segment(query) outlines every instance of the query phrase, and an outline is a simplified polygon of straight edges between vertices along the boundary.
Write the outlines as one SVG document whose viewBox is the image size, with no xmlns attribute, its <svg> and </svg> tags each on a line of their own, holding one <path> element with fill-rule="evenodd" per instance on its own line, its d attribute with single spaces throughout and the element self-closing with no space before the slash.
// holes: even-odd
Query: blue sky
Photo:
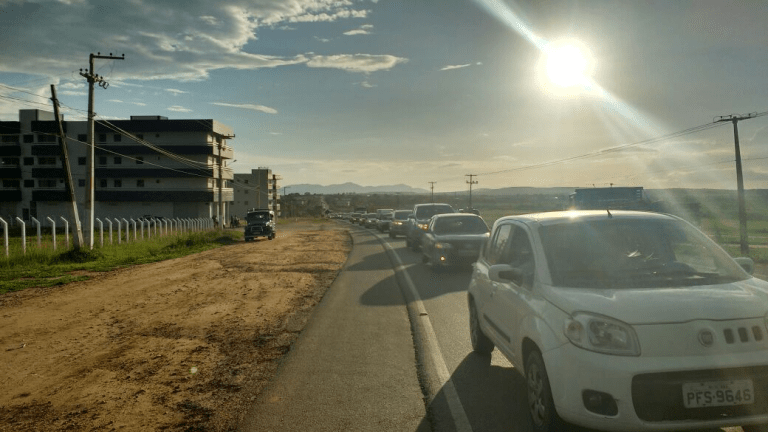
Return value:
<svg viewBox="0 0 768 432">
<path fill-rule="evenodd" d="M 626 186 L 735 188 L 733 132 L 729 124 L 664 141 L 641 144 L 606 153 L 598 152 L 710 123 L 715 116 L 768 111 L 768 31 L 768 3 L 755 1 L 646 1 L 376 0 L 192 0 L 188 1 L 110 0 L 7 0 L 0 5 L 0 120 L 16 120 L 18 108 L 49 108 L 49 84 L 56 83 L 69 120 L 82 119 L 87 103 L 85 81 L 78 74 L 92 52 L 126 54 L 124 61 L 97 61 L 97 71 L 111 83 L 107 90 L 96 89 L 96 112 L 108 120 L 133 115 L 162 115 L 172 118 L 214 118 L 235 130 L 236 173 L 267 165 L 283 177 L 283 184 L 315 183 L 324 185 L 351 182 L 369 186 L 402 183 L 426 189 L 435 180 L 435 191 L 464 190 L 466 174 L 478 174 L 478 187 L 622 185 Z M 544 50 L 562 41 L 577 44 L 589 61 L 589 84 L 566 92 L 552 85 L 543 72 Z M 768 116 L 739 123 L 746 188 L 768 188 L 768 122 Z M 530 169 L 520 168 L 587 154 L 592 156 Z"/>
</svg>

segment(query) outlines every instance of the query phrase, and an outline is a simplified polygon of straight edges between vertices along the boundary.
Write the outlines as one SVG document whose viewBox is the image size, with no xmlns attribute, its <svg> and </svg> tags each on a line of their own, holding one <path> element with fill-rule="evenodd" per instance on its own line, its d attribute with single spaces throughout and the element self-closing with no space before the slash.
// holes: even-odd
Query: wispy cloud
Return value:
<svg viewBox="0 0 768 432">
<path fill-rule="evenodd" d="M 86 96 L 87 94 L 87 92 L 81 91 L 63 90 L 65 91 L 61 91 L 62 96 L 63 95 L 72 96 Z"/>
<path fill-rule="evenodd" d="M 409 59 L 388 55 L 353 54 L 355 55 L 340 55 L 320 56 L 322 55 L 313 56 L 307 63 L 307 67 L 324 68 L 333 68 L 360 73 L 367 73 L 384 70 L 388 70 L 398 64 L 407 62 Z"/>
<path fill-rule="evenodd" d="M 440 71 L 445 71 L 450 70 L 459 69 L 471 66 L 471 64 L 464 64 L 462 65 L 448 65 L 440 69 Z"/>
<path fill-rule="evenodd" d="M 214 0 L 185 2 L 182 8 L 173 2 L 162 2 L 98 0 L 47 0 L 33 3 L 24 2 L 3 14 L 3 60 L 0 64 L 0 72 L 25 73 L 34 70 L 37 75 L 61 76 L 61 71 L 77 69 L 85 59 L 72 57 L 71 53 L 80 51 L 97 39 L 115 53 L 124 54 L 126 59 L 109 67 L 108 81 L 117 87 L 130 85 L 125 80 L 157 80 L 198 81 L 207 79 L 212 71 L 223 69 L 251 70 L 306 63 L 312 59 L 305 56 L 278 56 L 254 52 L 252 42 L 258 39 L 257 32 L 263 29 L 296 29 L 303 23 L 365 19 L 371 13 L 355 0 L 263 0 L 256 2 L 248 0 Z M 93 21 L 86 10 L 110 10 Z M 22 15 L 35 9 L 35 19 Z M 50 45 L 49 40 L 57 40 L 56 46 Z M 66 30 L 67 38 L 59 37 Z"/>
<path fill-rule="evenodd" d="M 371 84 L 367 81 L 364 81 L 360 83 L 360 86 L 366 88 L 372 88 L 377 86 L 372 84 Z"/>
<path fill-rule="evenodd" d="M 170 88 L 165 90 L 165 91 L 172 93 L 175 95 L 188 93 L 189 92 L 180 90 L 176 89 Z"/>
<path fill-rule="evenodd" d="M 321 42 L 326 43 L 330 42 L 331 40 L 332 39 L 325 38 L 321 38 L 317 36 L 314 36 L 314 40 L 315 39 Z"/>
<path fill-rule="evenodd" d="M 277 114 L 278 111 L 272 108 L 265 106 L 261 105 L 247 104 L 237 104 L 218 102 L 213 102 L 210 104 L 219 106 L 230 107 L 258 111 L 270 114 Z"/>
<path fill-rule="evenodd" d="M 345 35 L 351 36 L 352 35 L 367 35 L 371 34 L 370 31 L 373 27 L 373 25 L 368 24 L 360 26 L 358 29 L 351 30 L 343 33 Z"/>
<path fill-rule="evenodd" d="M 177 105 L 166 108 L 170 111 L 179 112 L 192 112 L 192 110 L 181 106 L 180 106 Z"/>
</svg>

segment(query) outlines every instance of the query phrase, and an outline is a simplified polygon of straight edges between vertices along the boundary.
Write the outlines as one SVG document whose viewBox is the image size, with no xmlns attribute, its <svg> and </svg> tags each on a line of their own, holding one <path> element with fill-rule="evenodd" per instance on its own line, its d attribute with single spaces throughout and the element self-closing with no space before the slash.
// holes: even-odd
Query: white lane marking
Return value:
<svg viewBox="0 0 768 432">
<path fill-rule="evenodd" d="M 450 375 L 443 356 L 438 344 L 436 335 L 426 310 L 415 286 L 399 256 L 387 241 L 377 234 L 373 233 L 396 260 L 397 264 L 395 270 L 403 275 L 407 283 L 407 285 L 414 299 L 414 304 L 419 312 L 419 316 L 422 321 L 422 325 L 425 333 L 424 338 L 429 345 L 429 352 L 432 363 L 438 375 L 438 379 L 442 389 L 445 393 L 446 398 L 457 432 L 472 432 L 472 428 L 454 385 L 450 379 Z"/>
</svg>

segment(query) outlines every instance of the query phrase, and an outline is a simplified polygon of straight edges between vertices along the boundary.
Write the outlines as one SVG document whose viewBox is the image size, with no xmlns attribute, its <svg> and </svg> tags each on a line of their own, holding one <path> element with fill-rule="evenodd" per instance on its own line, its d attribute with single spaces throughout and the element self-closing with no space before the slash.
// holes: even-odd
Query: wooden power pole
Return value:
<svg viewBox="0 0 768 432">
<path fill-rule="evenodd" d="M 65 173 L 66 186 L 69 191 L 69 195 L 71 206 L 71 215 L 74 221 L 74 247 L 77 251 L 83 247 L 83 238 L 82 229 L 77 206 L 75 188 L 73 183 L 66 139 L 59 111 L 59 104 L 56 95 L 55 85 L 51 84 L 51 89 L 54 114 L 58 126 L 60 147 L 62 154 Z"/>
</svg>

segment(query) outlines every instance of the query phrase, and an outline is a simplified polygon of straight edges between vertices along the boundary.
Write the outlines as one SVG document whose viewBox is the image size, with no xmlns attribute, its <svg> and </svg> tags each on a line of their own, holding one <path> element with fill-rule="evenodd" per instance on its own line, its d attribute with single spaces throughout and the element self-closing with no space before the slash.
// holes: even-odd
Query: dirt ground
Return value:
<svg viewBox="0 0 768 432">
<path fill-rule="evenodd" d="M 277 239 L 237 244 L 177 259 L 97 274 L 91 280 L 62 286 L 0 295 L 0 431 L 232 431 L 268 383 L 317 304 L 344 264 L 351 246 L 348 233 L 333 223 L 280 225 Z"/>
</svg>

